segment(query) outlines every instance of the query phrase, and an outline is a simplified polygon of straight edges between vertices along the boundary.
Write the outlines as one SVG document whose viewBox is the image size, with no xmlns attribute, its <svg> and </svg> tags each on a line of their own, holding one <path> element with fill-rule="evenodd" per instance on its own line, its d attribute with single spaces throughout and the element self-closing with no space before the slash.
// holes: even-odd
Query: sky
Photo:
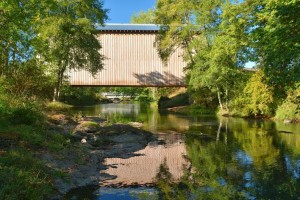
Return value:
<svg viewBox="0 0 300 200">
<path fill-rule="evenodd" d="M 154 8 L 156 0 L 103 0 L 104 4 L 104 8 L 109 10 L 108 17 L 110 18 L 105 22 L 108 23 L 129 23 L 130 19 L 133 14 L 143 10 L 146 11 L 151 8 Z"/>
</svg>

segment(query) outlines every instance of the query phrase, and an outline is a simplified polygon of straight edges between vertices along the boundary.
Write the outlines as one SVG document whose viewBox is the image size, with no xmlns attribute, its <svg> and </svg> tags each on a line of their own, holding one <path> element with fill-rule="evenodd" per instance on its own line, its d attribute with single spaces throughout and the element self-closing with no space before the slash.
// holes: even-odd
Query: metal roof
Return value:
<svg viewBox="0 0 300 200">
<path fill-rule="evenodd" d="M 155 32 L 160 30 L 160 26 L 155 24 L 115 24 L 107 23 L 109 24 L 104 24 L 104 26 L 98 25 L 96 26 L 97 30 L 102 31 L 138 31 L 136 32 L 143 31 L 155 31 Z"/>
</svg>

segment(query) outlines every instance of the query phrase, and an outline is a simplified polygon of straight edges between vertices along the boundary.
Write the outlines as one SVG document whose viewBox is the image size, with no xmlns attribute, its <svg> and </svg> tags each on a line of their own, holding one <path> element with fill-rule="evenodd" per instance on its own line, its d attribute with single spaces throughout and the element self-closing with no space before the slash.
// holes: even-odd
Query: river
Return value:
<svg viewBox="0 0 300 200">
<path fill-rule="evenodd" d="M 255 120 L 235 118 L 227 118 L 195 115 L 191 116 L 182 114 L 159 112 L 146 104 L 134 103 L 121 103 L 119 104 L 105 104 L 88 107 L 78 107 L 73 110 L 86 115 L 99 116 L 105 118 L 110 122 L 140 122 L 144 124 L 143 129 L 150 131 L 158 137 L 160 141 L 150 143 L 142 150 L 135 152 L 136 156 L 124 159 L 118 158 L 106 158 L 105 163 L 107 167 L 99 173 L 112 175 L 114 179 L 102 181 L 96 191 L 89 198 L 101 200 L 154 199 L 300 199 L 300 124 L 285 124 L 268 120 Z"/>
</svg>

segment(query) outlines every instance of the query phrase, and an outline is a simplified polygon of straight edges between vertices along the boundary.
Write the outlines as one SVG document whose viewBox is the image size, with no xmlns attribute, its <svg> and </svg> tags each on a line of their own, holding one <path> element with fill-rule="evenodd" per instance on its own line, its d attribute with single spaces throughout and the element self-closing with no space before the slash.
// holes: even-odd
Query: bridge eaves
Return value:
<svg viewBox="0 0 300 200">
<path fill-rule="evenodd" d="M 110 24 L 105 24 L 104 26 L 98 25 L 96 27 L 98 31 L 103 32 L 157 32 L 160 30 L 160 26 L 155 24 L 112 24 L 108 23 Z"/>
</svg>

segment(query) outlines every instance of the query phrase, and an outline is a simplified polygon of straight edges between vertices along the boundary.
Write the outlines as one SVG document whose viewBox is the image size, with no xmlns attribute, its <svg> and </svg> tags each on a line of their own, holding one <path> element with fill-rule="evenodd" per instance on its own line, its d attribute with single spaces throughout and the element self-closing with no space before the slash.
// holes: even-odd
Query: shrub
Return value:
<svg viewBox="0 0 300 200">
<path fill-rule="evenodd" d="M 86 87 L 77 87 L 65 86 L 62 88 L 60 100 L 63 102 L 67 103 L 68 104 L 81 106 L 79 105 L 93 105 L 101 102 L 102 99 L 99 94 L 99 90 L 98 88 Z"/>
<path fill-rule="evenodd" d="M 275 118 L 278 119 L 282 120 L 286 119 L 295 120 L 300 120 L 300 116 L 299 107 L 300 103 L 299 99 L 300 95 L 300 85 L 297 84 L 295 88 L 291 88 L 287 93 L 287 97 L 281 105 L 279 105 L 276 111 L 276 115 Z"/>
<path fill-rule="evenodd" d="M 248 116 L 272 116 L 274 111 L 274 109 L 273 88 L 269 86 L 269 85 L 264 82 L 266 82 L 265 77 L 263 72 L 259 70 L 254 74 L 252 76 L 244 89 L 243 95 L 240 100 L 238 104 L 243 103 L 243 113 Z"/>
<path fill-rule="evenodd" d="M 0 118 L 2 118 L 8 115 L 10 111 L 9 107 L 8 106 L 5 102 L 1 102 L 0 100 Z"/>
<path fill-rule="evenodd" d="M 25 124 L 27 125 L 40 124 L 44 121 L 44 117 L 39 108 L 39 107 L 40 106 L 33 102 L 26 102 L 21 105 L 17 107 L 10 109 L 12 110 L 9 116 L 8 117 L 9 121 L 14 124 Z"/>
</svg>

